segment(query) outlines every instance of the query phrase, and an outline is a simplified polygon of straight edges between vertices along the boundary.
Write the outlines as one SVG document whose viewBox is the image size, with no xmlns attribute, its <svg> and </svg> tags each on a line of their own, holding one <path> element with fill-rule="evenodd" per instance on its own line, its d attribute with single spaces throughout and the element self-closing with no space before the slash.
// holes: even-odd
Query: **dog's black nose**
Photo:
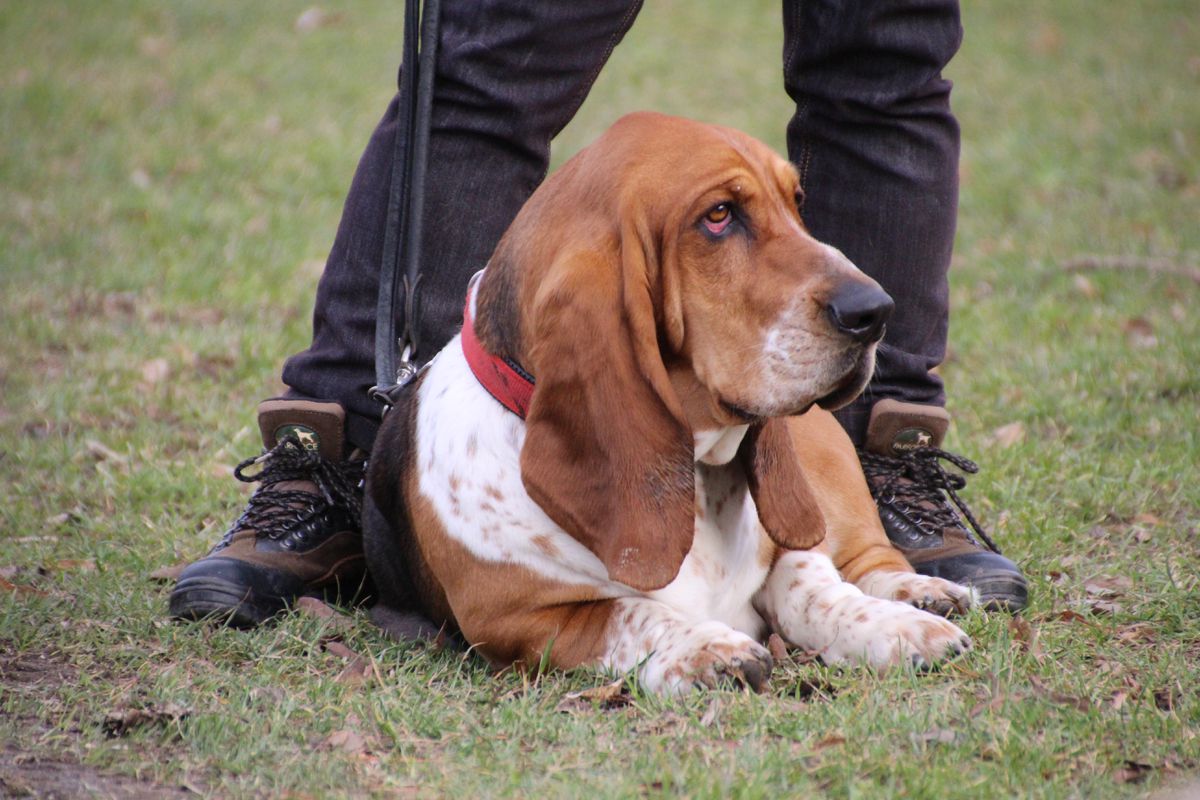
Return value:
<svg viewBox="0 0 1200 800">
<path fill-rule="evenodd" d="M 885 324 L 894 309 L 894 302 L 890 296 L 876 285 L 857 282 L 846 282 L 833 291 L 827 305 L 828 314 L 836 329 L 861 343 L 874 343 L 882 337 Z"/>
</svg>

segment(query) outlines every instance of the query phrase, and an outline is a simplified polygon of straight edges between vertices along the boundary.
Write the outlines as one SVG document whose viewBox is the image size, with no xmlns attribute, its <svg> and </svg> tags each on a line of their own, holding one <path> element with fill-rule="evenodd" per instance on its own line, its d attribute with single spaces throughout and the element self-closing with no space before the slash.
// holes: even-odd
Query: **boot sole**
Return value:
<svg viewBox="0 0 1200 800">
<path fill-rule="evenodd" d="M 978 593 L 981 606 L 985 610 L 1015 614 L 1023 610 L 1028 602 L 1028 590 L 1027 583 L 1023 576 L 1007 571 L 998 571 L 994 572 L 983 572 L 971 576 L 969 583 Z"/>
<path fill-rule="evenodd" d="M 169 610 L 171 618 L 188 621 L 207 620 L 238 628 L 249 628 L 258 626 L 285 609 L 286 605 L 282 598 L 259 598 L 249 587 L 211 576 L 197 576 L 180 580 L 170 595 Z"/>
</svg>

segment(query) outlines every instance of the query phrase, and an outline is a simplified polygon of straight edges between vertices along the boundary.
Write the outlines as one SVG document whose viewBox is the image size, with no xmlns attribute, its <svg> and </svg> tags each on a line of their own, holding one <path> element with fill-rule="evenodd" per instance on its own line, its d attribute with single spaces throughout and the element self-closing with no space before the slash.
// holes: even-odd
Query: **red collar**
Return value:
<svg viewBox="0 0 1200 800">
<path fill-rule="evenodd" d="M 534 389 L 534 379 L 513 360 L 493 355 L 485 350 L 476 336 L 471 315 L 471 303 L 473 291 L 469 291 L 464 312 L 464 321 L 461 338 L 463 352 L 471 370 L 481 385 L 499 402 L 523 420 L 526 416 Z"/>
</svg>

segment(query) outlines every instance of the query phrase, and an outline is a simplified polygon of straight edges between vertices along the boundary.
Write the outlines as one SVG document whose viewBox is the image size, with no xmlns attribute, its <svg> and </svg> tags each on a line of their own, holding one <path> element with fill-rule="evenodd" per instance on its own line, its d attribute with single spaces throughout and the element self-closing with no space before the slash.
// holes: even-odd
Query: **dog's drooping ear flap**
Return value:
<svg viewBox="0 0 1200 800">
<path fill-rule="evenodd" d="M 526 422 L 526 436 L 521 455 L 522 479 L 531 497 L 558 524 L 591 550 L 604 564 L 611 578 L 643 592 L 661 588 L 673 580 L 691 546 L 694 529 L 694 473 L 692 436 L 659 354 L 653 310 L 645 274 L 630 276 L 615 256 L 589 250 L 551 268 L 539 287 L 534 305 L 533 340 L 529 347 L 536 384 Z"/>
<path fill-rule="evenodd" d="M 786 549 L 801 550 L 814 547 L 824 539 L 826 531 L 824 517 L 795 454 L 785 419 L 770 419 L 749 429 L 739 449 L 738 457 L 744 468 L 750 490 L 756 505 L 760 521 L 773 542 Z"/>
</svg>

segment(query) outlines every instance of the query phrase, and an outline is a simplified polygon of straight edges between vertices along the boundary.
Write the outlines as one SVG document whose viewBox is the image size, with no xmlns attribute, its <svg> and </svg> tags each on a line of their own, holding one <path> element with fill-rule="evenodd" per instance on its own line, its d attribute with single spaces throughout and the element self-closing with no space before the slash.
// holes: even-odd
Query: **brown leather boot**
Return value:
<svg viewBox="0 0 1200 800">
<path fill-rule="evenodd" d="M 975 588 L 985 609 L 1019 612 L 1027 604 L 1027 582 L 1017 565 L 1002 555 L 957 493 L 967 482 L 962 475 L 947 472 L 939 462 L 945 460 L 969 475 L 979 470 L 972 461 L 939 449 L 951 419 L 943 408 L 884 399 L 875 404 L 869 421 L 865 447 L 858 452 L 885 530 L 893 544 L 902 551 L 918 573 L 938 577 Z"/>
<path fill-rule="evenodd" d="M 208 618 L 239 627 L 253 627 L 272 617 L 303 593 L 334 592 L 350 598 L 361 589 L 365 576 L 360 514 L 365 455 L 359 451 L 346 455 L 344 440 L 345 413 L 339 404 L 285 399 L 264 401 L 257 412 L 266 452 L 239 464 L 234 473 L 239 480 L 260 483 L 244 511 L 218 544 L 204 557 L 184 568 L 169 598 L 170 616 L 187 620 Z"/>
</svg>

